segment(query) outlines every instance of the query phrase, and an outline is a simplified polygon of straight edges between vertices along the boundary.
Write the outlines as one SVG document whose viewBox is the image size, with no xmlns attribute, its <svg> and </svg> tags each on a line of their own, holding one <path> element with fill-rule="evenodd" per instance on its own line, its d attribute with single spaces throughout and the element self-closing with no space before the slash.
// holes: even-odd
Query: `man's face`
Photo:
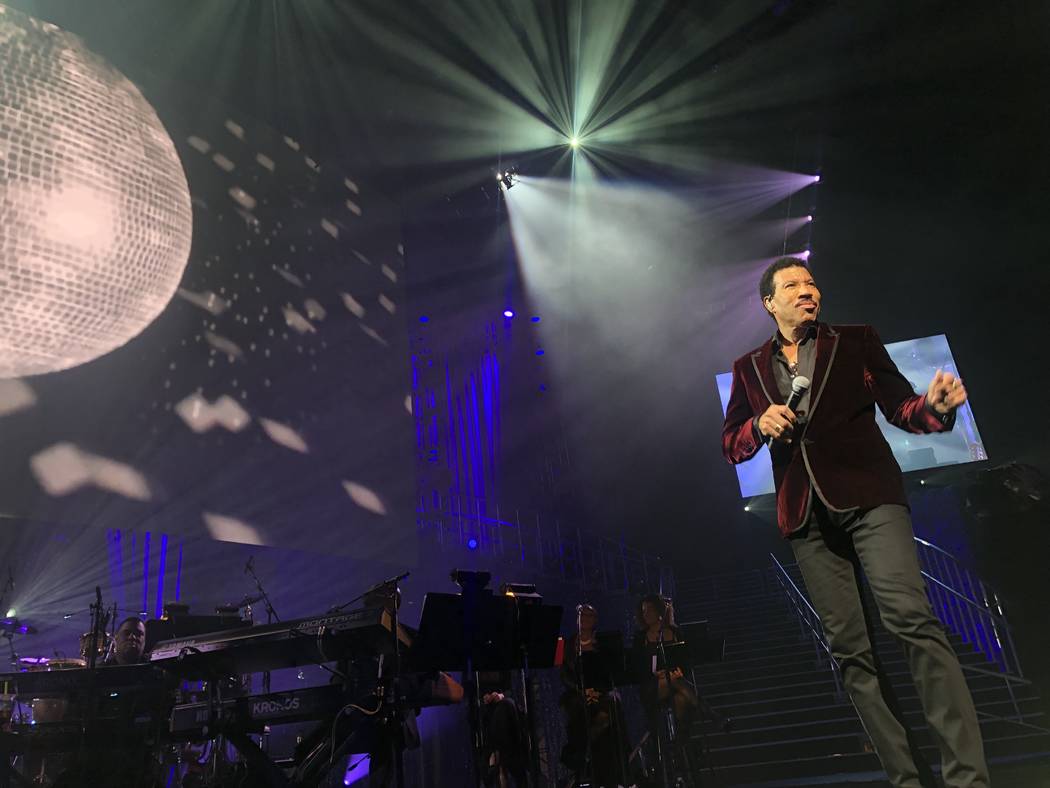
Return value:
<svg viewBox="0 0 1050 788">
<path fill-rule="evenodd" d="M 129 622 L 121 625 L 115 636 L 115 655 L 119 664 L 128 664 L 140 661 L 143 655 L 145 639 L 145 626 L 141 621 Z"/>
<path fill-rule="evenodd" d="M 802 267 L 790 267 L 776 272 L 773 277 L 774 290 L 773 295 L 765 300 L 766 308 L 777 318 L 779 323 L 791 326 L 799 326 L 816 320 L 819 313 L 821 295 L 809 271 Z"/>
</svg>

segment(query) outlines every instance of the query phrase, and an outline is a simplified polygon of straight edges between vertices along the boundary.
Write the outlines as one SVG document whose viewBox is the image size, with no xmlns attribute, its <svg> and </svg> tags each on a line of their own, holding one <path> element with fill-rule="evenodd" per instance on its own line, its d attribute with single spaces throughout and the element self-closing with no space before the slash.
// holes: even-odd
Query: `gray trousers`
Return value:
<svg viewBox="0 0 1050 788">
<path fill-rule="evenodd" d="M 929 727 L 942 753 L 942 778 L 950 788 L 987 788 L 990 784 L 975 708 L 957 658 L 929 604 L 918 562 L 908 508 L 896 504 L 849 512 L 831 512 L 814 497 L 813 510 L 805 526 L 790 539 L 811 600 L 818 614 L 849 694 L 893 786 L 912 788 L 928 784 L 931 776 L 904 726 L 891 686 L 878 665 L 860 594 L 860 568 L 868 580 L 884 627 L 902 643 Z"/>
</svg>

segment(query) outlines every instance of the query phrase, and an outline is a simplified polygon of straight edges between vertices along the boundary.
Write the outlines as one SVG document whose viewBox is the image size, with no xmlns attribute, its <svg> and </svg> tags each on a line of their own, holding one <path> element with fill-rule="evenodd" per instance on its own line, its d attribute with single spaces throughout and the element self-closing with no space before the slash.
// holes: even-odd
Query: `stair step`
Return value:
<svg viewBox="0 0 1050 788">
<path fill-rule="evenodd" d="M 725 639 L 725 660 L 695 667 L 699 689 L 711 705 L 734 720 L 729 734 L 714 730 L 711 723 L 694 726 L 694 734 L 701 737 L 715 771 L 717 784 L 728 786 L 846 785 L 857 779 L 886 784 L 876 756 L 864 749 L 871 746 L 850 702 L 835 692 L 836 683 L 822 647 L 815 649 L 772 571 L 752 570 L 744 573 L 679 581 L 677 603 L 678 621 L 707 619 L 711 636 Z M 969 670 L 965 674 L 979 714 L 988 757 L 994 763 L 1045 757 L 1050 773 L 1050 734 L 1003 719 L 1020 711 L 1023 722 L 1048 728 L 1040 701 L 1030 685 L 1014 685 L 1013 696 L 1002 678 Z M 902 711 L 930 763 L 940 760 L 925 721 L 901 644 L 882 626 L 869 588 L 861 589 L 872 618 L 874 645 L 884 669 L 895 688 Z M 996 666 L 971 644 L 949 629 L 947 636 L 963 667 L 997 672 Z M 805 592 L 797 565 L 786 567 L 797 586 Z"/>
<path fill-rule="evenodd" d="M 819 724 L 829 721 L 845 719 L 856 720 L 856 714 L 851 704 L 844 700 L 823 705 L 815 704 L 794 709 L 789 714 L 782 711 L 749 713 L 744 709 L 728 706 L 714 706 L 721 712 L 732 717 L 735 730 L 741 731 L 766 728 L 784 724 L 800 725 Z M 982 702 L 978 707 L 979 714 L 988 714 L 1000 717 L 1010 717 L 1015 714 L 1014 705 L 1008 700 Z M 1018 707 L 1024 720 L 1037 720 L 1044 718 L 1039 698 L 1018 699 Z M 910 724 L 921 724 L 923 719 L 920 706 L 916 703 L 913 707 L 904 709 L 903 713 Z"/>
<path fill-rule="evenodd" d="M 729 732 L 696 730 L 693 737 L 703 739 L 709 747 L 720 751 L 734 748 L 775 746 L 801 739 L 831 739 L 838 735 L 848 735 L 859 736 L 863 742 L 867 737 L 862 724 L 850 707 L 840 708 L 838 715 L 818 722 L 802 723 L 782 715 L 777 723 L 766 727 L 735 730 Z M 982 734 L 986 740 L 1033 734 L 1037 732 L 1009 720 L 984 719 L 980 722 Z M 921 745 L 934 745 L 923 715 L 916 712 L 905 714 L 906 723 L 915 733 Z M 1045 726 L 1045 714 L 1034 714 L 1026 720 L 1027 724 Z"/>
</svg>

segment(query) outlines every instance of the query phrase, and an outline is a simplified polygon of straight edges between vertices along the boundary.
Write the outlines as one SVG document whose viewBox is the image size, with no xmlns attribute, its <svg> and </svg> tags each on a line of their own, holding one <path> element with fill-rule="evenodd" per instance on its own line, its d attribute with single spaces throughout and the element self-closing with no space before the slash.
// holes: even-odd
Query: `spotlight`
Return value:
<svg viewBox="0 0 1050 788">
<path fill-rule="evenodd" d="M 429 317 L 426 315 L 421 315 L 419 318 L 419 322 L 424 323 L 430 322 L 429 321 Z"/>
<path fill-rule="evenodd" d="M 812 215 L 807 215 L 806 220 L 808 222 L 812 222 L 814 218 Z"/>
<path fill-rule="evenodd" d="M 534 316 L 530 318 L 531 322 L 535 323 L 539 323 L 542 319 L 538 316 Z"/>
<path fill-rule="evenodd" d="M 472 537 L 467 540 L 467 546 L 469 550 L 473 551 L 477 549 L 479 544 L 477 538 Z"/>
<path fill-rule="evenodd" d="M 16 615 L 16 608 L 12 608 L 7 611 L 6 617 L 9 618 L 14 618 Z"/>
<path fill-rule="evenodd" d="M 576 136 L 572 136 L 569 141 L 570 147 L 574 149 L 578 149 L 580 144 L 580 140 Z"/>
<path fill-rule="evenodd" d="M 798 255 L 804 260 L 808 260 L 810 256 L 811 252 L 809 249 L 803 251 Z"/>
<path fill-rule="evenodd" d="M 540 356 L 544 355 L 545 351 L 541 348 L 536 350 L 535 355 Z"/>
<path fill-rule="evenodd" d="M 518 170 L 517 165 L 506 170 L 504 170 L 502 174 L 497 174 L 497 181 L 502 185 L 504 189 L 508 190 L 514 186 L 517 182 L 518 176 Z"/>
<path fill-rule="evenodd" d="M 506 309 L 505 311 L 504 309 L 503 316 L 506 318 L 513 318 L 515 315 L 514 311 L 510 309 Z"/>
<path fill-rule="evenodd" d="M 745 505 L 744 510 L 745 512 L 749 512 L 750 511 L 750 507 L 749 505 Z"/>
<path fill-rule="evenodd" d="M 814 183 L 818 183 L 821 181 L 821 177 L 818 173 L 818 175 L 814 175 L 812 179 Z"/>
</svg>

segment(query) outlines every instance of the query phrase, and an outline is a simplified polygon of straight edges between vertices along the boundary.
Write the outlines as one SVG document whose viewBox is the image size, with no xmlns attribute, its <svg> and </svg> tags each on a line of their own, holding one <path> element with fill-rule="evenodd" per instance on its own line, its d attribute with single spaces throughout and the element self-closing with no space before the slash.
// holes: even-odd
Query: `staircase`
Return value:
<svg viewBox="0 0 1050 788">
<path fill-rule="evenodd" d="M 698 725 L 693 735 L 707 751 L 703 785 L 760 787 L 888 784 L 875 754 L 829 660 L 818 625 L 814 633 L 801 617 L 797 608 L 808 604 L 785 593 L 784 577 L 790 577 L 799 590 L 804 588 L 796 565 L 678 581 L 677 617 L 680 622 L 708 619 L 712 634 L 726 637 L 724 661 L 695 668 L 702 695 L 717 710 L 734 720 L 731 733 L 716 732 L 709 723 Z M 1037 769 L 1039 775 L 1008 784 L 1020 786 L 1050 785 L 1050 737 L 1038 697 L 1024 680 L 1007 683 L 989 658 L 949 631 L 950 641 L 964 667 L 981 723 L 986 752 L 999 788 L 1007 784 L 1006 772 Z M 930 764 L 939 764 L 939 754 L 931 740 L 901 647 L 876 623 L 876 649 L 895 688 L 904 714 Z"/>
</svg>

